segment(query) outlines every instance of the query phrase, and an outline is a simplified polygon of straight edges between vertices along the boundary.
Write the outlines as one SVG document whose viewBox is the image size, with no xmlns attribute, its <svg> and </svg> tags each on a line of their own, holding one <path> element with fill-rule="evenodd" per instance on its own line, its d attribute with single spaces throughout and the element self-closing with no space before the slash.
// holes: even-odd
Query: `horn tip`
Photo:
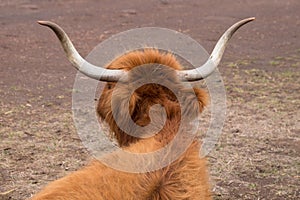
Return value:
<svg viewBox="0 0 300 200">
<path fill-rule="evenodd" d="M 48 26 L 52 23 L 49 21 L 44 21 L 40 20 L 36 22 L 39 24 L 44 26 Z"/>
<path fill-rule="evenodd" d="M 40 21 L 37 21 L 38 24 L 45 24 L 46 21 L 38 20 Z"/>
<path fill-rule="evenodd" d="M 252 21 L 256 19 L 255 17 L 251 17 L 246 19 L 248 20 L 246 21 Z"/>
</svg>

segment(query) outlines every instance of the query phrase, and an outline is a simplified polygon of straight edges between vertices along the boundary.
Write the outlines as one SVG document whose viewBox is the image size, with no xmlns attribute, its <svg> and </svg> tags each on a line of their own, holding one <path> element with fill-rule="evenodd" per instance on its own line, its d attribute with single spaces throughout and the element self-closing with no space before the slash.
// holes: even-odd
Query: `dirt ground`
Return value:
<svg viewBox="0 0 300 200">
<path fill-rule="evenodd" d="M 66 58 L 54 34 L 47 29 L 38 25 L 36 20 L 51 20 L 63 26 L 82 55 L 87 55 L 95 45 L 116 33 L 138 27 L 163 27 L 173 29 L 187 34 L 199 42 L 210 52 L 222 32 L 235 22 L 243 18 L 255 16 L 257 20 L 242 28 L 230 42 L 219 69 L 223 77 L 227 93 L 227 116 L 220 140 L 214 151 L 209 155 L 212 186 L 215 199 L 284 199 L 300 199 L 300 84 L 300 0 L 201 0 L 147 0 L 116 1 L 106 0 L 97 1 L 71 0 L 60 1 L 16 0 L 0 0 L 0 7 L 0 67 L 0 194 L 0 199 L 26 199 L 50 182 L 78 169 L 89 161 L 90 156 L 79 140 L 73 122 L 71 108 L 71 98 L 73 83 L 76 72 Z"/>
</svg>

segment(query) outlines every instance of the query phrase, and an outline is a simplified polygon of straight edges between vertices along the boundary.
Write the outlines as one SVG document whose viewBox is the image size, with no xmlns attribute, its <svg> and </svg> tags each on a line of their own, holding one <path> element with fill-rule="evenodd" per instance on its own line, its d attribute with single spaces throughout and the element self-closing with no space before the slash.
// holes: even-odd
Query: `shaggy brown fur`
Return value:
<svg viewBox="0 0 300 200">
<path fill-rule="evenodd" d="M 86 167 L 50 184 L 32 199 L 35 200 L 45 200 L 47 199 L 68 200 L 133 199 L 143 200 L 176 199 L 211 199 L 205 158 L 199 158 L 200 143 L 196 138 L 181 156 L 169 165 L 163 168 L 152 172 L 135 174 L 118 171 L 110 168 L 95 160 Z M 184 95 L 185 107 L 181 109 L 175 96 L 168 88 L 155 84 L 147 84 L 137 89 L 130 98 L 129 111 L 134 122 L 141 126 L 147 126 L 150 122 L 149 112 L 151 105 L 160 104 L 165 108 L 167 118 L 162 130 L 153 136 L 145 139 L 131 136 L 122 131 L 117 125 L 113 117 L 111 108 L 112 94 L 116 83 L 107 83 L 101 96 L 98 103 L 97 111 L 101 119 L 105 121 L 110 127 L 112 135 L 123 149 L 130 152 L 139 153 L 153 152 L 163 147 L 173 139 L 177 132 L 183 116 L 188 116 L 190 120 L 195 117 L 196 113 L 201 112 L 207 103 L 207 96 L 206 92 L 200 89 L 186 89 L 180 82 L 175 75 L 171 75 L 167 80 L 174 84 L 179 91 Z M 144 50 L 132 52 L 118 58 L 107 66 L 111 69 L 123 69 L 128 71 L 140 65 L 155 63 L 167 66 L 179 71 L 181 67 L 174 56 L 168 53 L 162 53 L 157 50 L 149 49 Z M 117 90 L 115 98 L 118 102 L 118 112 L 122 120 L 126 120 L 121 122 L 127 124 L 126 119 L 121 117 L 129 106 L 122 100 L 128 95 L 127 86 L 122 84 Z M 156 117 L 152 119 L 154 123 L 161 121 L 160 114 L 156 113 Z M 133 83 L 138 80 L 138 75 L 132 78 Z"/>
</svg>

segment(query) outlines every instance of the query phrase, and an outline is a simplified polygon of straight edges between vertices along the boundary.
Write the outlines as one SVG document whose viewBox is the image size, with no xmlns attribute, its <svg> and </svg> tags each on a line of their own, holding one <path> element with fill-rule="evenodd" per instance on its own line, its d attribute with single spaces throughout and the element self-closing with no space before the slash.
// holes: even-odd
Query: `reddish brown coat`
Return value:
<svg viewBox="0 0 300 200">
<path fill-rule="evenodd" d="M 168 166 L 156 171 L 145 173 L 128 173 L 115 170 L 108 167 L 96 160 L 92 162 L 86 167 L 50 184 L 33 198 L 33 200 L 44 200 L 48 199 L 65 200 L 98 200 L 105 199 L 109 200 L 114 199 L 155 200 L 164 199 L 192 199 L 207 200 L 211 198 L 206 159 L 199 157 L 200 142 L 196 138 L 183 154 L 175 161 Z M 125 133 L 119 129 L 112 115 L 111 106 L 111 98 L 115 83 L 107 83 L 99 100 L 97 111 L 101 120 L 106 121 L 110 127 L 112 136 L 116 139 L 121 147 L 128 151 L 138 153 L 152 152 L 163 147 L 171 141 L 177 132 L 181 117 L 180 106 L 176 99 L 175 95 L 166 88 L 155 84 L 149 84 L 141 87 L 131 96 L 129 110 L 133 120 L 139 125 L 143 126 L 147 125 L 150 121 L 148 114 L 150 107 L 155 104 L 161 104 L 165 108 L 167 116 L 167 120 L 163 128 L 159 133 L 152 137 L 145 139 L 136 138 Z M 181 70 L 180 64 L 172 54 L 159 52 L 158 50 L 148 49 L 142 51 L 131 52 L 118 58 L 107 66 L 111 69 L 121 69 L 128 70 L 141 65 L 155 63 L 165 65 L 177 70 Z M 188 106 L 182 110 L 187 113 L 198 108 L 200 113 L 208 101 L 206 91 L 199 89 L 187 89 L 178 87 L 185 96 L 185 100 Z M 174 76 L 174 85 L 182 85 Z M 119 112 L 127 112 L 125 104 Z M 122 97 L 122 88 L 117 94 Z M 122 100 L 120 97 L 120 105 L 122 105 Z M 195 105 L 195 97 L 195 93 L 197 100 Z"/>
</svg>

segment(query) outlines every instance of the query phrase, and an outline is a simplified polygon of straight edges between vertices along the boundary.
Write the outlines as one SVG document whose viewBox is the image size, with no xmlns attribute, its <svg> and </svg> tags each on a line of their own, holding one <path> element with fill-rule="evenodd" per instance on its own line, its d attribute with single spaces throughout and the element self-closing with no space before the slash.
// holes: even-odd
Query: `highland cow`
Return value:
<svg viewBox="0 0 300 200">
<path fill-rule="evenodd" d="M 249 18 L 236 23 L 225 32 L 218 42 L 209 59 L 204 65 L 192 70 L 184 70 L 174 55 L 151 48 L 127 53 L 115 59 L 105 68 L 95 66 L 89 63 L 81 67 L 82 62 L 86 62 L 78 53 L 65 33 L 59 26 L 51 22 L 42 21 L 38 23 L 49 27 L 53 30 L 59 39 L 71 63 L 84 74 L 90 77 L 107 83 L 98 101 L 97 111 L 99 118 L 108 124 L 112 135 L 117 141 L 121 148 L 131 153 L 144 153 L 153 152 L 169 144 L 177 134 L 180 124 L 185 126 L 184 116 L 191 120 L 204 109 L 208 101 L 208 96 L 205 90 L 197 88 L 185 88 L 182 82 L 187 81 L 197 81 L 205 78 L 213 72 L 221 60 L 226 44 L 236 30 L 243 25 L 255 19 Z M 96 160 L 92 161 L 88 166 L 48 185 L 39 193 L 31 199 L 35 200 L 73 200 L 128 199 L 150 200 L 167 199 L 212 199 L 208 177 L 207 159 L 199 157 L 201 143 L 198 138 L 194 138 L 192 142 L 177 159 L 161 169 L 144 173 L 132 173 L 119 171 L 111 168 Z M 138 125 L 142 127 L 146 126 L 150 123 L 158 123 L 162 120 L 160 111 L 155 111 L 155 118 L 150 118 L 151 106 L 159 104 L 165 109 L 166 119 L 162 129 L 151 137 L 138 137 L 128 134 L 118 127 L 113 115 L 111 106 L 112 94 L 120 77 L 127 76 L 129 82 L 138 81 L 139 77 L 131 74 L 132 69 L 146 64 L 162 66 L 166 66 L 172 70 L 165 73 L 165 68 L 161 68 L 161 76 L 165 75 L 165 79 L 176 87 L 184 97 L 185 104 L 182 108 L 173 92 L 158 83 L 147 84 L 139 88 L 130 96 L 129 107 L 123 101 L 123 95 L 127 96 L 126 87 L 121 86 L 117 88 L 118 111 L 121 116 L 129 110 L 132 120 Z M 122 123 L 126 124 L 128 119 L 122 118 Z M 111 157 L 116 157 L 119 153 L 112 153 Z M 187 126 L 186 129 L 194 127 Z"/>
</svg>

